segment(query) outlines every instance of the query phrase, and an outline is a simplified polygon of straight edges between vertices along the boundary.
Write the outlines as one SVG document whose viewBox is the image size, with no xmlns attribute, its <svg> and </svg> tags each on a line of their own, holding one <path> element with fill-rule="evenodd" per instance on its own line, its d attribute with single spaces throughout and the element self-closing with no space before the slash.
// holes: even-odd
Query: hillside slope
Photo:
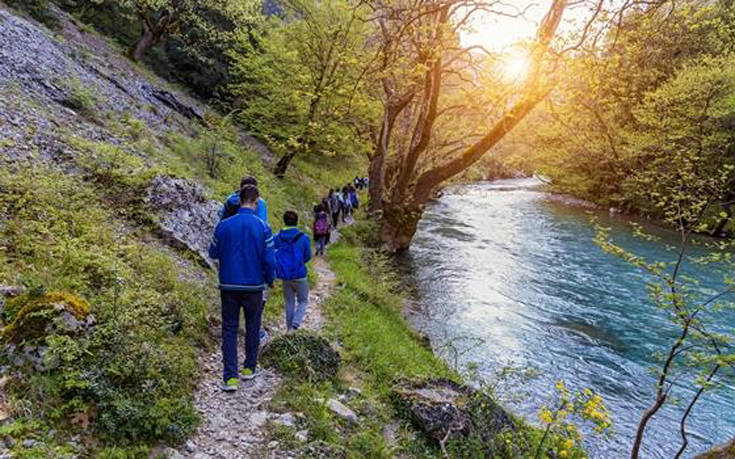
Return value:
<svg viewBox="0 0 735 459">
<path fill-rule="evenodd" d="M 332 179 L 337 184 L 352 176 L 355 164 L 327 174 L 306 161 L 284 181 L 277 182 L 263 165 L 269 155 L 264 145 L 234 129 L 229 120 L 122 57 L 118 49 L 59 11 L 62 28 L 54 33 L 0 5 L 0 282 L 0 321 L 3 343 L 0 371 L 0 455 L 47 457 L 51 455 L 147 455 L 152 444 L 181 442 L 191 435 L 198 422 L 192 395 L 197 382 L 199 351 L 212 345 L 211 335 L 217 330 L 218 297 L 214 275 L 205 254 L 220 201 L 248 174 L 256 175 L 270 206 L 272 223 L 288 207 L 305 213 Z M 266 320 L 273 321 L 280 310 L 275 299 Z"/>
</svg>

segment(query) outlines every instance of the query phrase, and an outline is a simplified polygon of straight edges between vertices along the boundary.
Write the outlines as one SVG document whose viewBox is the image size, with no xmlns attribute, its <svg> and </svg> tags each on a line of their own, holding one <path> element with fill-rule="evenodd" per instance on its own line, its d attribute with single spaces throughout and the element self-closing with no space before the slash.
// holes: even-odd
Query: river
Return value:
<svg viewBox="0 0 735 459">
<path fill-rule="evenodd" d="M 592 458 L 627 458 L 640 414 L 653 401 L 655 352 L 665 350 L 674 332 L 664 313 L 650 302 L 646 287 L 647 275 L 617 258 L 603 253 L 593 242 L 594 233 L 587 211 L 548 200 L 532 178 L 462 186 L 450 190 L 427 207 L 413 245 L 405 257 L 414 277 L 421 309 L 418 322 L 439 354 L 466 369 L 469 363 L 478 366 L 479 375 L 491 381 L 503 366 L 538 369 L 536 378 L 521 378 L 522 384 L 511 384 L 507 401 L 510 409 L 536 423 L 538 409 L 554 394 L 554 382 L 561 379 L 572 389 L 591 388 L 602 395 L 614 421 L 614 435 L 608 439 L 586 435 L 585 446 Z M 704 395 L 689 420 L 690 442 L 685 458 L 735 436 L 735 389 L 731 384 Z M 642 458 L 673 457 L 679 446 L 678 417 L 684 408 L 668 405 L 650 423 L 645 435 Z M 634 238 L 625 218 L 598 214 L 604 224 L 612 227 L 613 238 L 623 246 L 652 260 L 672 260 L 674 255 L 663 243 L 675 241 L 675 234 L 647 226 L 663 238 L 662 242 L 647 242 Z M 703 296 L 722 286 L 722 273 L 689 266 L 687 274 L 699 279 Z M 680 385 L 673 392 L 688 400 L 691 390 Z M 718 319 L 732 331 L 735 317 L 728 315 Z"/>
</svg>

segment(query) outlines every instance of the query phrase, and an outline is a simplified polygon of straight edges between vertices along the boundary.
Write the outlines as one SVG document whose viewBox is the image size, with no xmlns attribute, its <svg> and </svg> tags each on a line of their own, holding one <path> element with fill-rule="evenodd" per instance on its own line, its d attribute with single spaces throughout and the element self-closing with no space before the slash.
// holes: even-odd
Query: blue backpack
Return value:
<svg viewBox="0 0 735 459">
<path fill-rule="evenodd" d="M 302 254 L 297 248 L 296 244 L 303 235 L 303 233 L 300 233 L 289 242 L 280 237 L 281 246 L 276 252 L 276 274 L 279 279 L 286 280 L 291 280 L 299 278 L 300 276 L 303 263 Z"/>
</svg>

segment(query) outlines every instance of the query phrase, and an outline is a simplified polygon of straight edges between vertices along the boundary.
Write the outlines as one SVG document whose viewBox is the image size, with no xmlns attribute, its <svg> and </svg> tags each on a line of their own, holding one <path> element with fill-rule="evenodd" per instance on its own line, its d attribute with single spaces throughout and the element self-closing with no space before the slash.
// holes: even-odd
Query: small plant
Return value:
<svg viewBox="0 0 735 459">
<path fill-rule="evenodd" d="M 581 436 L 571 418 L 576 416 L 593 424 L 593 431 L 598 434 L 610 434 L 612 430 L 612 423 L 607 409 L 601 396 L 589 389 L 573 392 L 566 387 L 564 382 L 560 380 L 555 385 L 556 393 L 556 399 L 550 406 L 543 406 L 539 411 L 539 419 L 544 427 L 543 435 L 538 444 L 534 455 L 536 459 L 546 457 L 545 445 L 550 441 L 559 458 L 580 457 L 579 447 L 581 443 Z"/>
<path fill-rule="evenodd" d="M 86 87 L 79 78 L 73 76 L 67 83 L 67 92 L 61 103 L 65 106 L 80 113 L 82 116 L 91 117 L 94 115 L 98 100 L 94 92 Z"/>
</svg>

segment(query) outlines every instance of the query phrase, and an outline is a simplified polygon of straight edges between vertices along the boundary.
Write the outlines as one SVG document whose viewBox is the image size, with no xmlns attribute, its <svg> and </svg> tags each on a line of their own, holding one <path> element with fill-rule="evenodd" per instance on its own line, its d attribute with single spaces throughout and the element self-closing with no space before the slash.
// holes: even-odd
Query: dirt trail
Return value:
<svg viewBox="0 0 735 459">
<path fill-rule="evenodd" d="M 290 414 L 282 415 L 268 411 L 269 404 L 283 380 L 276 372 L 270 369 L 263 370 L 260 376 L 251 381 L 242 382 L 238 391 L 233 393 L 225 393 L 220 390 L 222 365 L 220 349 L 209 350 L 200 360 L 201 372 L 199 385 L 195 393 L 195 405 L 202 418 L 202 423 L 194 436 L 186 443 L 181 452 L 172 451 L 167 455 L 175 457 L 179 454 L 191 458 L 238 458 L 261 457 L 284 457 L 282 451 L 278 451 L 278 444 L 274 442 L 266 443 L 267 438 L 264 428 L 269 421 L 288 425 L 294 419 Z M 311 288 L 309 306 L 303 328 L 308 330 L 319 331 L 325 324 L 320 305 L 326 300 L 335 284 L 335 276 L 324 257 L 314 257 L 309 268 L 317 274 L 316 284 Z M 286 326 L 280 321 L 275 329 L 271 328 L 271 332 L 276 335 L 284 332 Z M 335 230 L 332 241 L 336 241 L 340 235 Z M 240 336 L 240 345 L 244 340 L 244 336 Z"/>
</svg>

